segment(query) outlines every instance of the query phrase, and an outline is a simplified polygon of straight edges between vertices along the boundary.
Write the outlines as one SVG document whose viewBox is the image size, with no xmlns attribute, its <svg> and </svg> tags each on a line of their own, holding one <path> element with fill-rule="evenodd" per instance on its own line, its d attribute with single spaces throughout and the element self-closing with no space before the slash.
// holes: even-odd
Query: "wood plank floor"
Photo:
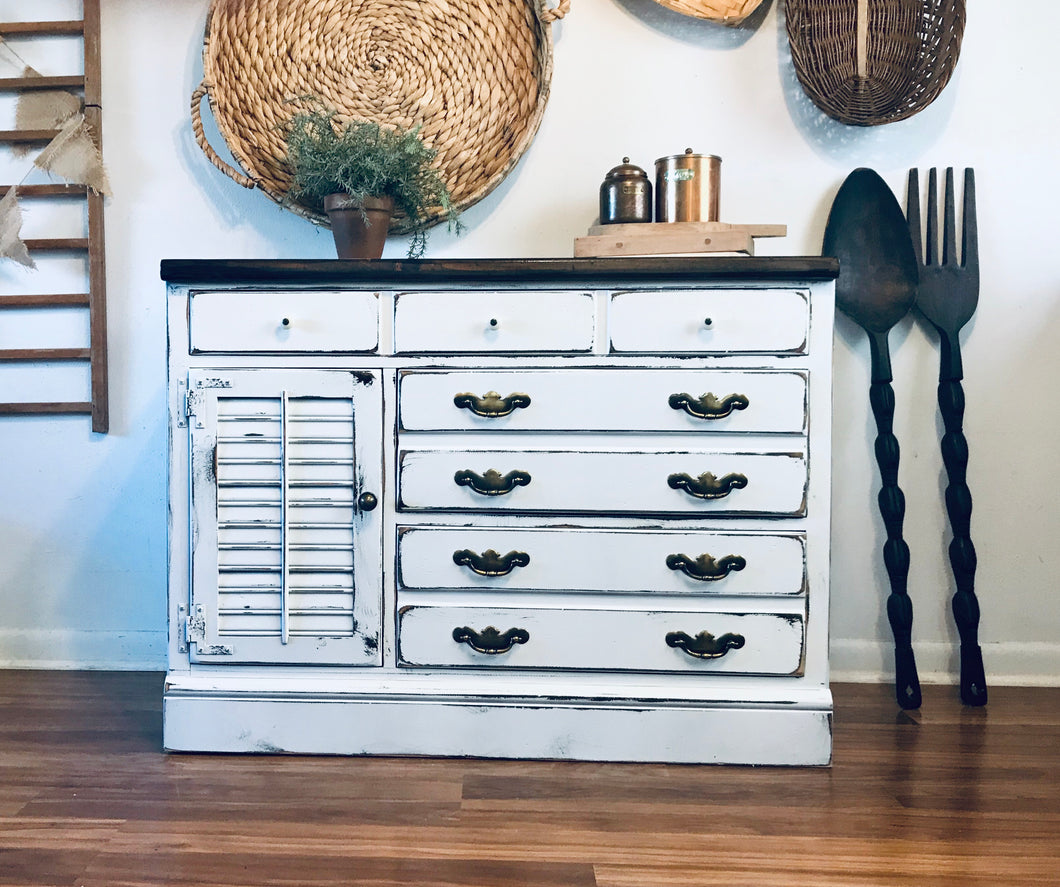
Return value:
<svg viewBox="0 0 1060 887">
<path fill-rule="evenodd" d="M 964 709 L 951 688 L 925 687 L 923 709 L 910 715 L 897 711 L 886 686 L 836 685 L 834 766 L 826 769 L 798 769 L 376 758 L 339 758 L 167 755 L 161 752 L 161 674 L 0 671 L 0 885 L 119 887 L 274 885 L 415 885 L 419 887 L 665 887 L 736 885 L 1060 885 L 1060 689 L 993 688 L 987 709 Z"/>
</svg>

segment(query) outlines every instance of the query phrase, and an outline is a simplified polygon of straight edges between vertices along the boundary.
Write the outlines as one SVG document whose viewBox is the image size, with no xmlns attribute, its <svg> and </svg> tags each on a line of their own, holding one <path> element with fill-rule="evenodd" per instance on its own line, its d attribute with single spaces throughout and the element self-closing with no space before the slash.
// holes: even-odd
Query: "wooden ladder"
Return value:
<svg viewBox="0 0 1060 887">
<path fill-rule="evenodd" d="M 91 415 L 93 432 L 107 433 L 109 420 L 103 197 L 82 185 L 39 184 L 17 186 L 18 199 L 66 199 L 87 200 L 87 237 L 27 239 L 25 243 L 30 253 L 85 253 L 88 259 L 85 293 L 0 295 L 0 309 L 44 309 L 69 308 L 87 310 L 89 317 L 89 348 L 0 349 L 0 362 L 44 364 L 60 361 L 87 362 L 90 370 L 90 402 L 0 402 L 0 415 L 81 414 Z M 7 93 L 51 89 L 83 90 L 85 117 L 98 144 L 102 134 L 99 0 L 83 0 L 82 21 L 0 22 L 0 37 L 45 37 L 81 35 L 83 40 L 84 75 L 0 78 L 0 91 Z M 59 131 L 0 130 L 0 145 L 45 146 Z M 0 198 L 14 185 L 0 185 Z"/>
</svg>

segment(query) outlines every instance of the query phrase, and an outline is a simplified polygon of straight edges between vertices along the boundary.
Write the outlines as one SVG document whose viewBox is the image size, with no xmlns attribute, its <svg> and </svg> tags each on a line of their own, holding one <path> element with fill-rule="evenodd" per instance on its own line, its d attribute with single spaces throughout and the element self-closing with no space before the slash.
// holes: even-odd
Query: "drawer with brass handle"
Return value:
<svg viewBox="0 0 1060 887">
<path fill-rule="evenodd" d="M 801 613 L 750 613 L 600 609 L 435 606 L 411 604 L 399 607 L 398 662 L 403 666 L 595 669 L 777 675 L 797 675 L 802 670 L 805 621 Z"/>
<path fill-rule="evenodd" d="M 628 431 L 770 433 L 806 433 L 807 375 L 798 371 L 649 370 L 587 369 L 574 373 L 565 370 L 487 371 L 445 370 L 411 370 L 399 376 L 400 429 L 404 431 Z"/>
<path fill-rule="evenodd" d="M 744 514 L 797 515 L 804 514 L 808 462 L 804 452 L 737 453 L 708 451 L 652 452 L 572 452 L 521 450 L 482 451 L 468 450 L 406 450 L 399 455 L 399 508 L 411 511 L 452 510 L 462 511 L 573 512 L 696 515 Z"/>
<path fill-rule="evenodd" d="M 446 590 L 588 592 L 700 595 L 803 595 L 806 588 L 805 538 L 803 533 L 734 532 L 730 533 L 654 530 L 431 527 L 399 527 L 397 549 L 400 587 L 409 590 Z"/>
</svg>

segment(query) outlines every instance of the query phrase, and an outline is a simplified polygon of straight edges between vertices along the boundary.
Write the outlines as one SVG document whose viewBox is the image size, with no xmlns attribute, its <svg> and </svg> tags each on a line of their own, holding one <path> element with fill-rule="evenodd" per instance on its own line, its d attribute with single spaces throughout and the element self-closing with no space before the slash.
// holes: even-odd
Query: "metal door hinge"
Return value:
<svg viewBox="0 0 1060 887">
<path fill-rule="evenodd" d="M 211 378 L 197 379 L 193 387 L 189 384 L 183 396 L 183 414 L 179 422 L 180 427 L 185 427 L 192 418 L 196 418 L 195 428 L 201 429 L 205 427 L 202 419 L 199 415 L 203 400 L 203 389 L 231 389 L 231 382 L 225 378 L 213 377 Z M 180 382 L 181 388 L 184 388 L 184 383 Z"/>
<path fill-rule="evenodd" d="M 180 624 L 178 637 L 179 641 L 178 648 L 179 652 L 186 653 L 192 644 L 196 645 L 199 655 L 230 656 L 235 654 L 232 647 L 225 645 L 209 645 L 205 643 L 206 637 L 206 623 L 203 605 L 194 605 L 190 611 L 184 605 L 180 605 L 178 609 Z"/>
<path fill-rule="evenodd" d="M 195 605 L 190 613 L 185 605 L 180 605 L 178 609 L 180 623 L 179 630 L 179 652 L 186 652 L 191 644 L 203 645 L 205 639 L 205 617 L 202 605 Z"/>
<path fill-rule="evenodd" d="M 182 425 L 187 425 L 189 421 L 196 416 L 201 400 L 201 393 L 196 390 L 187 390 L 184 395 L 183 421 Z M 200 422 L 199 427 L 202 427 Z"/>
</svg>

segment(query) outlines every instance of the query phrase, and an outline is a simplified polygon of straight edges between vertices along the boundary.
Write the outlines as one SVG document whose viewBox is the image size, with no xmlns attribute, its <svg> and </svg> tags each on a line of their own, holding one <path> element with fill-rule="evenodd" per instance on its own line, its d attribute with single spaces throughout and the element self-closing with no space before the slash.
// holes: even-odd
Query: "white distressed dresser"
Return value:
<svg viewBox="0 0 1060 887">
<path fill-rule="evenodd" d="M 831 354 L 835 262 L 829 258 L 707 258 L 486 260 L 397 262 L 166 260 L 161 269 L 168 286 L 170 452 L 169 663 L 164 702 L 164 740 L 167 750 L 430 755 L 759 764 L 825 764 L 831 755 L 828 625 Z"/>
</svg>

